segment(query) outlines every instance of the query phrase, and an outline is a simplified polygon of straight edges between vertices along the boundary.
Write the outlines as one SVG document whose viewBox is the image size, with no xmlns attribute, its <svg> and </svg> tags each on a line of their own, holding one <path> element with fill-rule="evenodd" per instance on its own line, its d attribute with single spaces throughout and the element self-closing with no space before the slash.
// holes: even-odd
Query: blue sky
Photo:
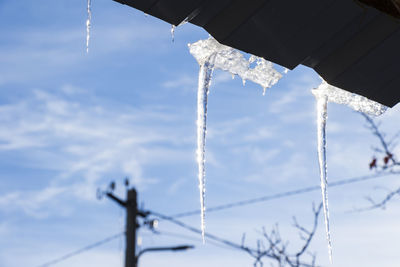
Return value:
<svg viewBox="0 0 400 267">
<path fill-rule="evenodd" d="M 187 44 L 209 36 L 204 30 L 188 24 L 176 29 L 175 42 L 171 42 L 170 25 L 133 9 L 108 0 L 92 1 L 92 31 L 89 55 L 85 52 L 86 32 L 86 1 L 68 0 L 4 1 L 0 2 L 0 172 L 0 267 L 37 266 L 83 246 L 122 231 L 124 226 L 124 212 L 108 200 L 96 200 L 96 189 L 106 187 L 111 180 L 117 180 L 117 193 L 124 196 L 123 177 L 128 176 L 139 192 L 139 201 L 146 208 L 170 214 L 199 208 L 195 155 L 196 143 L 196 96 L 198 65 L 188 51 Z M 299 67 L 285 76 L 262 97 L 262 87 L 248 82 L 244 87 L 241 80 L 216 70 L 209 97 L 206 166 L 207 184 L 206 207 L 319 184 L 316 148 L 315 102 L 310 91 L 321 83 L 318 77 L 311 69 Z M 365 196 L 382 197 L 386 192 L 384 188 L 396 188 L 399 184 L 395 177 L 329 189 L 333 240 L 334 266 L 396 266 L 399 256 L 396 249 L 400 234 L 397 228 L 400 210 L 395 199 L 385 211 L 355 213 L 350 210 L 368 205 Z M 320 191 L 209 214 L 206 218 L 207 231 L 239 243 L 244 232 L 248 235 L 248 246 L 254 245 L 261 227 L 269 229 L 279 222 L 282 234 L 296 248 L 298 235 L 291 225 L 293 214 L 305 225 L 311 225 L 311 204 L 320 201 Z M 370 174 L 368 164 L 373 154 L 371 147 L 376 141 L 366 128 L 362 117 L 346 107 L 330 104 L 328 124 L 328 164 L 330 181 Z M 143 247 L 175 245 L 189 243 L 197 245 L 195 250 L 177 254 L 147 254 L 141 259 L 140 266 L 195 266 L 252 266 L 253 260 L 243 252 L 217 247 L 210 243 L 202 245 L 198 236 L 161 220 L 159 230 L 187 235 L 193 239 L 154 235 L 144 230 L 140 232 Z M 124 242 L 121 238 L 54 266 L 123 266 Z M 328 256 L 321 216 L 319 229 L 310 250 L 317 252 L 317 263 L 328 266 Z M 383 127 L 388 134 L 397 132 L 400 111 L 397 105 L 381 117 Z M 200 218 L 196 216 L 183 219 L 187 223 L 199 228 Z"/>
</svg>

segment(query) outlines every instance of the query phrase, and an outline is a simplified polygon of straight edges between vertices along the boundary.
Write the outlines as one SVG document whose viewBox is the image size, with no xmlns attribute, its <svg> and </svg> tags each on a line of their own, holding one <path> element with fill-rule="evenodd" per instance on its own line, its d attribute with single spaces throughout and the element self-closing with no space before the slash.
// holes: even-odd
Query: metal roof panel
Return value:
<svg viewBox="0 0 400 267">
<path fill-rule="evenodd" d="M 291 69 L 301 64 L 314 68 L 321 76 L 331 84 L 348 91 L 357 93 L 386 105 L 392 106 L 400 101 L 400 83 L 399 74 L 400 20 L 385 14 L 378 10 L 355 1 L 345 0 L 314 0 L 302 1 L 280 0 L 221 0 L 217 1 L 209 0 L 113 0 L 132 6 L 175 25 L 181 23 L 185 18 L 189 18 L 191 23 L 203 27 L 220 42 L 243 51 L 256 55 Z"/>
</svg>

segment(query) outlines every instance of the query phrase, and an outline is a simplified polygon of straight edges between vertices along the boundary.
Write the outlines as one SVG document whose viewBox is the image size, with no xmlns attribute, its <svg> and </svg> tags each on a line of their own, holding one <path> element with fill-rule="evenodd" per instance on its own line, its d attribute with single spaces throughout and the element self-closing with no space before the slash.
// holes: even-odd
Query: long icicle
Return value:
<svg viewBox="0 0 400 267">
<path fill-rule="evenodd" d="M 86 29 L 86 51 L 88 54 L 89 50 L 90 33 L 91 25 L 91 20 L 92 16 L 91 9 L 91 0 L 87 0 L 87 12 Z"/>
<path fill-rule="evenodd" d="M 384 113 L 387 109 L 387 107 L 362 96 L 348 92 L 339 88 L 329 85 L 326 81 L 322 80 L 322 82 L 317 88 L 312 90 L 313 95 L 316 97 L 317 105 L 317 116 L 318 138 L 318 154 L 320 171 L 321 187 L 324 209 L 324 215 L 327 239 L 328 243 L 329 257 L 332 264 L 332 246 L 329 223 L 328 194 L 327 189 L 328 183 L 327 176 L 326 143 L 326 132 L 327 110 L 327 103 L 330 102 L 346 105 L 355 110 L 373 116 L 378 116 Z"/>
<path fill-rule="evenodd" d="M 332 247 L 330 231 L 329 219 L 328 196 L 327 185 L 328 187 L 327 172 L 326 149 L 326 128 L 327 114 L 327 110 L 328 96 L 321 94 L 316 94 L 317 106 L 317 122 L 318 144 L 318 154 L 320 173 L 321 190 L 322 194 L 324 212 L 325 228 L 327 237 L 329 257 L 331 264 L 332 262 Z"/>
<path fill-rule="evenodd" d="M 201 227 L 203 243 L 205 242 L 205 149 L 206 131 L 207 109 L 208 94 L 213 70 L 213 66 L 212 61 L 206 61 L 205 63 L 200 65 L 198 85 L 197 108 L 197 152 L 198 176 L 200 196 L 201 212 Z"/>
</svg>

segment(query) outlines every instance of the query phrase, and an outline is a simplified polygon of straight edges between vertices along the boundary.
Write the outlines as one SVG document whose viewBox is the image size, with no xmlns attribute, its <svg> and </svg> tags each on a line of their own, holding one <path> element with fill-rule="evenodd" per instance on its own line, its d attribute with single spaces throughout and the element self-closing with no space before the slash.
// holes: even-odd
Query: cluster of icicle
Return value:
<svg viewBox="0 0 400 267">
<path fill-rule="evenodd" d="M 324 213 L 325 227 L 327 238 L 330 261 L 332 262 L 332 246 L 330 232 L 329 220 L 328 197 L 327 187 L 328 183 L 327 176 L 326 145 L 326 132 L 327 110 L 328 101 L 339 104 L 344 104 L 357 111 L 365 113 L 372 116 L 378 116 L 384 113 L 387 109 L 387 107 L 360 95 L 354 94 L 328 84 L 327 82 L 323 81 L 317 89 L 313 89 L 312 92 L 316 98 L 317 104 L 317 113 L 318 155 L 320 171 L 320 178 Z"/>
<path fill-rule="evenodd" d="M 265 59 L 254 56 L 252 56 L 247 60 L 242 53 L 238 50 L 225 45 L 221 44 L 211 37 L 205 40 L 201 40 L 189 45 L 190 52 L 196 59 L 200 66 L 205 64 L 207 62 L 211 63 L 213 68 L 219 69 L 230 72 L 231 74 L 240 76 L 244 81 L 249 80 L 260 85 L 265 89 L 268 88 L 277 83 L 282 76 L 282 74 L 273 68 L 273 64 Z M 252 69 L 249 65 L 256 62 L 256 66 Z"/>
<path fill-rule="evenodd" d="M 247 61 L 242 53 L 235 49 L 218 43 L 214 38 L 211 37 L 205 40 L 201 40 L 195 43 L 189 45 L 190 52 L 195 58 L 200 66 L 198 85 L 197 120 L 197 149 L 196 153 L 197 157 L 201 212 L 201 227 L 203 243 L 205 239 L 205 152 L 206 128 L 208 94 L 214 68 L 230 72 L 231 74 L 240 76 L 244 82 L 248 80 L 252 81 L 262 86 L 264 90 L 278 82 L 283 75 L 275 70 L 272 63 L 261 58 L 252 56 Z M 249 64 L 256 63 L 254 68 L 251 68 Z"/>
<path fill-rule="evenodd" d="M 239 50 L 220 44 L 213 37 L 208 38 L 189 45 L 190 52 L 195 58 L 200 66 L 198 85 L 197 118 L 197 149 L 196 153 L 197 157 L 201 212 L 201 227 L 203 243 L 205 239 L 205 147 L 206 133 L 207 107 L 209 88 L 211 84 L 212 74 L 214 69 L 219 69 L 230 72 L 233 76 L 236 75 L 241 76 L 244 85 L 247 79 L 262 86 L 264 95 L 266 89 L 277 83 L 282 76 L 282 74 L 273 68 L 273 64 L 260 57 L 252 56 L 247 60 Z M 320 86 L 312 91 L 317 101 L 317 122 L 318 144 L 318 156 L 320 171 L 320 178 L 324 212 L 325 225 L 328 244 L 329 256 L 332 263 L 332 248 L 329 223 L 329 215 L 327 185 L 326 135 L 327 108 L 328 102 L 332 102 L 346 105 L 355 110 L 361 112 L 374 116 L 378 116 L 382 114 L 386 111 L 387 107 L 362 96 L 334 87 L 323 81 Z M 89 53 L 89 47 L 91 23 L 91 0 L 87 0 L 86 41 L 86 52 Z M 171 32 L 173 42 L 176 26 L 172 25 Z M 249 65 L 256 63 L 254 69 Z M 182 24 L 186 23 L 190 19 L 185 19 Z M 289 71 L 285 68 L 284 75 Z"/>
</svg>

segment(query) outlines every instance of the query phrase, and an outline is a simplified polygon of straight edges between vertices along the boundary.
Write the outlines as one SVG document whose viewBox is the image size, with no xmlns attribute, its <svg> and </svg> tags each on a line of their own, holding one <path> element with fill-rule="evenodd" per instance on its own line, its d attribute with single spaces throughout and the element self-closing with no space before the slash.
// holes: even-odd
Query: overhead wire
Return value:
<svg viewBox="0 0 400 267">
<path fill-rule="evenodd" d="M 202 234 L 202 231 L 185 223 L 170 216 L 165 215 L 158 212 L 150 211 L 149 211 L 152 215 L 157 217 L 160 219 L 166 220 L 172 223 L 188 230 L 197 234 Z M 256 250 L 254 250 L 235 243 L 217 236 L 209 233 L 205 233 L 205 237 L 212 240 L 222 244 L 226 246 L 241 250 L 243 250 L 252 252 Z"/>
<path fill-rule="evenodd" d="M 311 186 L 293 190 L 278 193 L 245 200 L 219 205 L 212 207 L 207 208 L 207 212 L 214 212 L 241 206 L 244 206 L 253 204 L 292 196 L 320 190 L 320 186 L 319 185 L 315 186 Z M 388 172 L 386 173 L 380 173 L 347 179 L 338 180 L 338 181 L 330 183 L 328 187 L 336 187 L 345 185 L 355 183 L 376 179 L 389 176 L 397 174 Z M 179 213 L 174 214 L 169 217 L 173 218 L 179 218 L 191 216 L 200 214 L 200 210 L 198 209 L 196 210 Z"/>
<path fill-rule="evenodd" d="M 249 205 L 261 202 L 264 202 L 272 200 L 307 193 L 313 191 L 320 190 L 320 186 L 311 186 L 294 190 L 282 192 L 275 194 L 229 203 L 216 206 L 207 209 L 207 212 L 214 212 L 241 206 Z M 122 236 L 126 233 L 121 231 L 121 233 L 111 236 L 69 253 L 43 264 L 36 266 L 39 267 L 48 267 L 63 261 L 109 242 Z M 151 214 L 163 220 L 167 220 L 179 226 L 197 234 L 201 234 L 201 230 L 191 226 L 176 219 L 177 218 L 185 217 L 200 214 L 200 209 L 191 211 L 179 213 L 169 216 L 156 212 L 150 211 Z M 397 174 L 399 173 L 393 173 L 387 172 L 385 173 L 381 173 L 336 181 L 331 183 L 329 186 L 334 187 L 376 179 Z M 232 248 L 243 250 L 254 251 L 251 249 L 240 245 L 212 234 L 206 232 L 206 237 L 216 242 Z M 165 231 L 164 234 L 168 235 Z M 173 234 L 176 236 L 179 234 Z M 170 232 L 169 235 L 172 235 Z"/>
<path fill-rule="evenodd" d="M 320 190 L 320 186 L 311 186 L 293 190 L 279 193 L 246 200 L 235 202 L 212 207 L 207 209 L 208 212 L 213 212 L 236 207 L 241 206 L 253 204 L 267 201 L 291 196 L 306 193 L 313 191 Z M 197 234 L 201 235 L 202 231 L 183 222 L 175 218 L 185 217 L 199 214 L 201 210 L 196 210 L 180 213 L 170 216 L 165 215 L 158 212 L 149 211 L 150 214 L 162 220 L 166 220 L 172 223 Z M 334 187 L 376 179 L 393 175 L 397 174 L 399 173 L 377 173 L 373 175 L 369 175 L 347 179 L 339 180 L 330 184 L 330 187 Z M 245 251 L 251 254 L 258 251 L 257 250 L 237 244 L 233 242 L 209 233 L 204 233 L 207 238 L 222 244 L 228 247 Z"/>
<path fill-rule="evenodd" d="M 72 257 L 83 253 L 102 245 L 116 239 L 125 234 L 125 231 L 121 233 L 117 234 L 91 244 L 86 246 L 82 248 L 66 254 L 60 257 L 37 266 L 38 267 L 48 267 L 56 264 L 66 260 Z"/>
</svg>

